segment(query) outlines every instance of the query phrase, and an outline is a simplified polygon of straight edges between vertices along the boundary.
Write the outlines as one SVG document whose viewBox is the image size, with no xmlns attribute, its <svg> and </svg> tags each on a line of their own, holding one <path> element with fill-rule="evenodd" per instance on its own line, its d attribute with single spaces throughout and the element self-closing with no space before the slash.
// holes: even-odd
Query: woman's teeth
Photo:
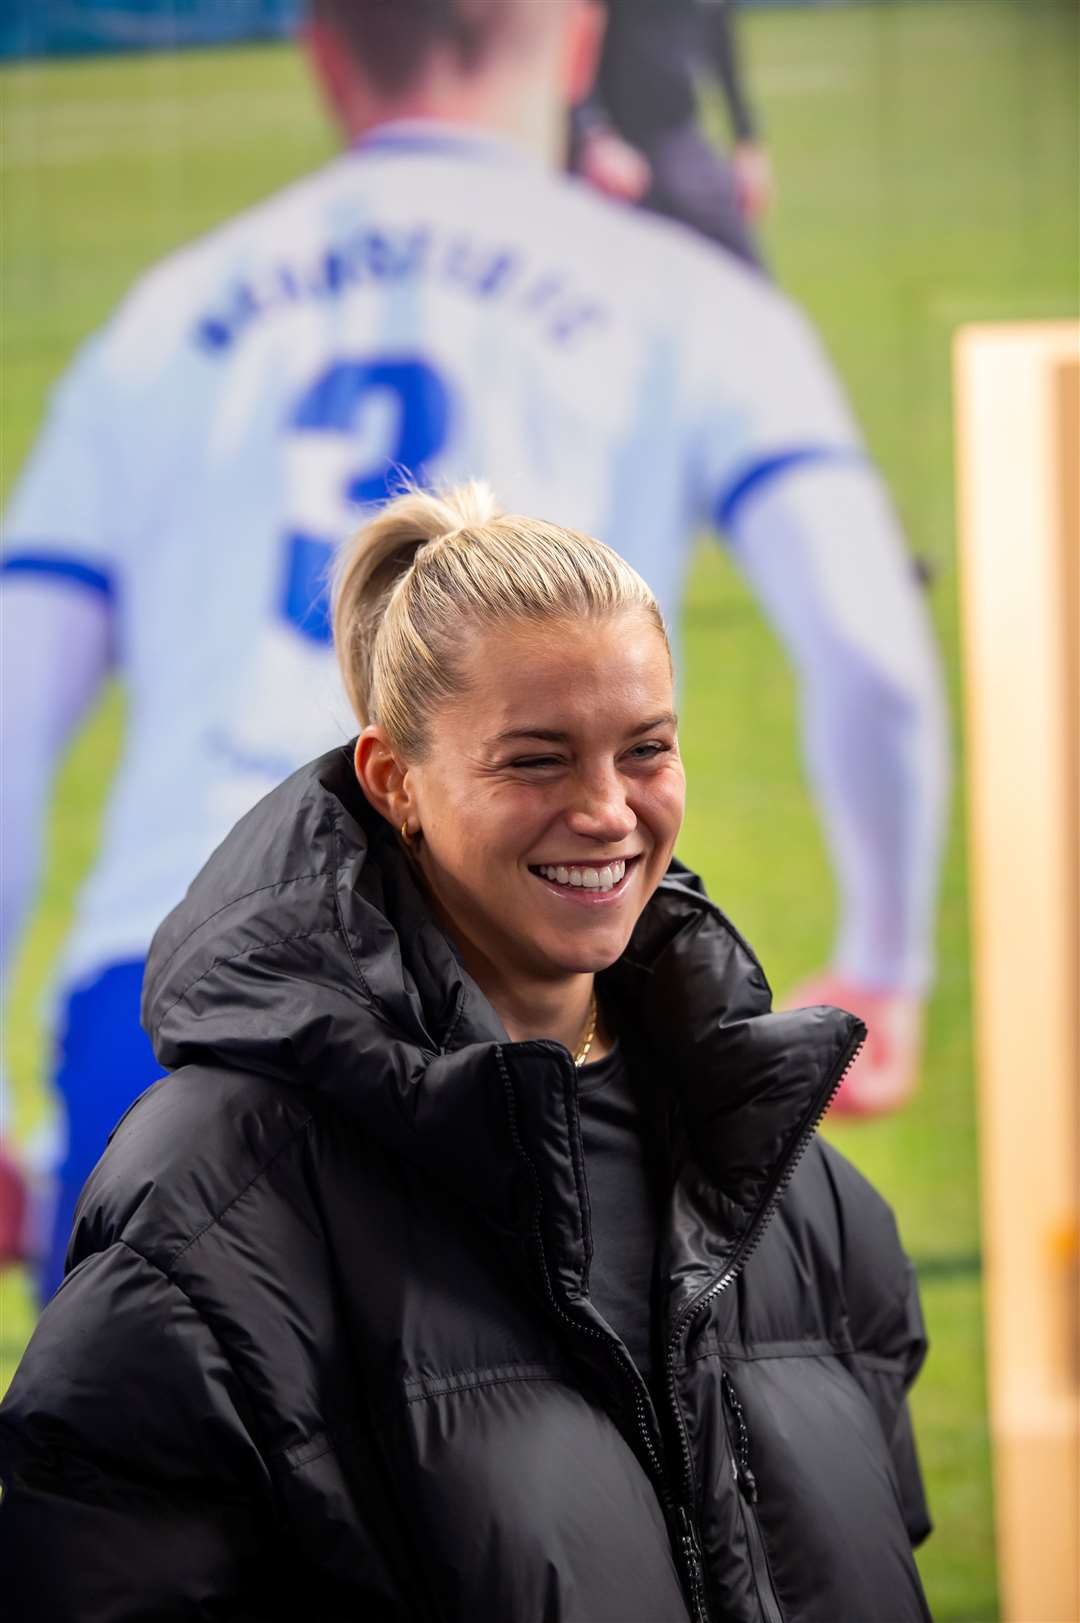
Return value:
<svg viewBox="0 0 1080 1623">
<path fill-rule="evenodd" d="M 626 860 L 621 860 L 599 867 L 583 866 L 568 867 L 561 865 L 540 865 L 537 871 L 549 881 L 566 886 L 603 891 L 609 891 L 622 880 L 626 871 Z"/>
</svg>

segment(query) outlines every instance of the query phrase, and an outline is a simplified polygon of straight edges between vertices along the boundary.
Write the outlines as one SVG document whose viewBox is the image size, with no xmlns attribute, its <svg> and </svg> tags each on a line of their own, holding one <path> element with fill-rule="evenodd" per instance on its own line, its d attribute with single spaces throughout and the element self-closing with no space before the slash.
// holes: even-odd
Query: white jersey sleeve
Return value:
<svg viewBox="0 0 1080 1623">
<path fill-rule="evenodd" d="M 948 808 L 949 759 L 944 689 L 927 609 L 888 494 L 872 466 L 845 465 L 820 458 L 767 483 L 740 515 L 734 554 L 799 672 L 804 754 L 837 877 L 841 912 L 831 964 L 841 975 L 877 990 L 925 993 L 933 977 L 932 942 L 937 883 Z"/>
<path fill-rule="evenodd" d="M 123 507 L 123 486 L 109 440 L 117 425 L 109 420 L 109 402 L 97 375 L 97 341 L 87 345 L 53 394 L 49 419 L 22 474 L 5 519 L 0 565 L 0 606 L 3 634 L 2 711 L 0 741 L 7 764 L 0 901 L 0 961 L 6 970 L 24 924 L 39 866 L 51 781 L 61 752 L 99 690 L 109 668 L 114 644 L 114 607 L 124 568 L 117 517 Z"/>
<path fill-rule="evenodd" d="M 113 627 L 107 599 L 95 588 L 88 589 L 68 577 L 30 571 L 0 579 L 0 733 L 4 762 L 4 813 L 0 835 L 0 969 L 6 974 L 26 921 L 40 865 L 52 777 L 65 746 L 99 690 L 109 666 Z"/>
<path fill-rule="evenodd" d="M 123 564 L 122 543 L 124 492 L 117 446 L 123 432 L 102 382 L 100 365 L 101 337 L 86 344 L 53 393 L 47 422 L 20 477 L 5 516 L 0 568 L 7 580 L 26 574 L 99 593 L 105 599 L 114 598 Z"/>
<path fill-rule="evenodd" d="M 948 804 L 947 718 L 942 678 L 926 606 L 892 502 L 862 444 L 841 388 L 817 337 L 803 316 L 773 291 L 744 288 L 743 306 L 717 342 L 745 348 L 747 370 L 736 404 L 710 385 L 707 344 L 695 346 L 700 508 L 727 537 L 737 561 L 799 673 L 804 755 L 839 884 L 840 912 L 832 966 L 845 976 L 878 989 L 924 992 L 932 977 L 933 917 Z"/>
<path fill-rule="evenodd" d="M 800 310 L 756 275 L 730 276 L 716 299 L 716 324 L 689 334 L 689 392 L 697 435 L 696 492 L 701 517 L 734 538 L 743 513 L 771 483 L 795 468 L 818 462 L 860 463 L 866 455 L 850 406 L 814 329 Z M 698 311 L 710 309 L 708 298 L 699 291 L 692 307 Z"/>
</svg>

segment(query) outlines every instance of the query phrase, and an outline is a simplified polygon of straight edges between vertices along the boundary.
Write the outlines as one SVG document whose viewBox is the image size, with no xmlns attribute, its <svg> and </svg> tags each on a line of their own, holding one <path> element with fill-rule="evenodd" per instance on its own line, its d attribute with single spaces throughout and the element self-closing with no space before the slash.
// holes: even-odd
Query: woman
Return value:
<svg viewBox="0 0 1080 1623">
<path fill-rule="evenodd" d="M 600 543 L 552 525 L 500 515 L 478 486 L 445 497 L 403 496 L 361 533 L 337 583 L 335 630 L 344 679 L 362 728 L 357 743 L 297 773 L 238 823 L 157 935 L 145 979 L 144 1019 L 168 1076 L 131 1108 L 82 1196 L 64 1286 L 46 1311 L 1 1412 L 5 1593 L 50 1622 L 181 1618 L 621 1623 L 902 1621 L 927 1617 L 910 1544 L 928 1531 L 904 1397 L 925 1348 L 911 1276 L 887 1209 L 843 1159 L 811 1137 L 864 1033 L 854 1018 L 829 1008 L 772 1015 L 767 982 L 749 948 L 672 854 L 684 800 L 667 642 L 655 601 L 636 573 Z"/>
</svg>

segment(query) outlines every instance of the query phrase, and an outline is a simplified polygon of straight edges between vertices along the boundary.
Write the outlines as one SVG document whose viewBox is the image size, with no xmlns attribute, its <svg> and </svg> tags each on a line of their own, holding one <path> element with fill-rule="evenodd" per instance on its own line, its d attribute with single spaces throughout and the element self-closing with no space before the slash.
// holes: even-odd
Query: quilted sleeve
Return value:
<svg viewBox="0 0 1080 1623">
<path fill-rule="evenodd" d="M 907 1397 L 927 1355 L 928 1342 L 914 1269 L 902 1246 L 893 1213 L 875 1189 L 831 1146 L 825 1146 L 825 1154 L 843 1234 L 843 1282 L 854 1352 L 855 1372 L 877 1413 L 891 1449 L 908 1531 L 914 1546 L 922 1542 L 932 1530 Z"/>
<path fill-rule="evenodd" d="M 182 1291 L 128 1245 L 120 1243 L 90 1257 L 68 1277 L 40 1321 L 0 1411 L 0 1568 L 10 1623 L 111 1623 L 219 1616 L 237 1623 L 262 1623 L 278 1615 L 272 1596 L 269 1481 L 245 1419 L 243 1394 L 220 1346 Z"/>
</svg>

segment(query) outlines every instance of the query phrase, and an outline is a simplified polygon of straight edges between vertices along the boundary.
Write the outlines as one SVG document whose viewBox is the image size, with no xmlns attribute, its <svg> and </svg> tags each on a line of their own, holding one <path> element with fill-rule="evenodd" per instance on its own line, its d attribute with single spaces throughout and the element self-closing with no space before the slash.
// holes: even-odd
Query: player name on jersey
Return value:
<svg viewBox="0 0 1080 1623">
<path fill-rule="evenodd" d="M 197 318 L 192 334 L 198 345 L 212 352 L 224 351 L 241 339 L 253 323 L 303 301 L 333 299 L 359 288 L 426 277 L 440 280 L 476 299 L 504 301 L 521 319 L 538 323 L 546 337 L 558 345 L 578 340 L 605 317 L 605 303 L 579 291 L 568 273 L 530 263 L 513 244 L 486 241 L 469 234 L 441 234 L 428 224 L 402 228 L 365 228 L 311 254 L 279 263 L 229 288 L 223 300 Z"/>
</svg>

